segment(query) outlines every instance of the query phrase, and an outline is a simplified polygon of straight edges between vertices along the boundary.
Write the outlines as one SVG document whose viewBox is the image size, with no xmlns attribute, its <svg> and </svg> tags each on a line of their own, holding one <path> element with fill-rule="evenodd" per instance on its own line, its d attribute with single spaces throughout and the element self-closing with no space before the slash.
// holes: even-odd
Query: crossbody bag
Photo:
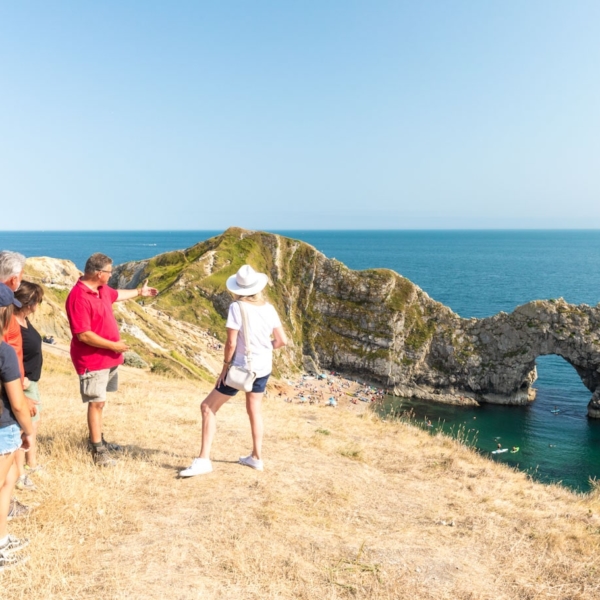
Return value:
<svg viewBox="0 0 600 600">
<path fill-rule="evenodd" d="M 251 392 L 257 375 L 252 370 L 251 352 L 250 341 L 251 338 L 246 309 L 242 301 L 237 302 L 240 309 L 242 317 L 242 325 L 246 348 L 245 354 L 248 368 L 239 366 L 231 365 L 227 373 L 225 380 L 226 385 L 240 391 Z"/>
</svg>

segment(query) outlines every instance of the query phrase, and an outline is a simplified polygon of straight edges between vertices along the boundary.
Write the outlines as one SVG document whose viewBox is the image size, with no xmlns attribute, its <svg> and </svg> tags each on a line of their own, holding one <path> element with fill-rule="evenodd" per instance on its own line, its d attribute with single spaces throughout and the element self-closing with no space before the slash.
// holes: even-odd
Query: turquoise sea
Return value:
<svg viewBox="0 0 600 600">
<path fill-rule="evenodd" d="M 355 269 L 382 267 L 393 269 L 416 283 L 433 298 L 447 305 L 463 317 L 484 317 L 503 311 L 510 312 L 517 306 L 534 299 L 564 297 L 568 302 L 595 305 L 600 301 L 600 231 L 288 231 L 279 233 L 309 242 L 329 257 L 334 257 Z M 396 399 L 390 400 L 396 409 L 412 409 L 418 422 L 431 419 L 435 429 L 440 427 L 447 431 L 467 430 L 482 453 L 489 453 L 500 442 L 504 447 L 519 446 L 519 453 L 497 455 L 491 458 L 517 466 L 542 481 L 558 482 L 581 491 L 589 490 L 589 477 L 600 477 L 600 422 L 588 419 L 585 411 L 591 394 L 582 384 L 573 368 L 558 356 L 538 358 L 538 398 L 528 407 L 483 406 L 477 410 Z M 0 232 L 0 247 L 20 251 L 29 256 L 45 255 L 73 260 L 80 268 L 91 253 L 102 250 L 118 263 L 150 257 L 161 252 L 188 247 L 219 232 L 213 231 L 114 231 L 110 232 Z M 560 411 L 557 415 L 550 411 L 556 406 Z"/>
</svg>

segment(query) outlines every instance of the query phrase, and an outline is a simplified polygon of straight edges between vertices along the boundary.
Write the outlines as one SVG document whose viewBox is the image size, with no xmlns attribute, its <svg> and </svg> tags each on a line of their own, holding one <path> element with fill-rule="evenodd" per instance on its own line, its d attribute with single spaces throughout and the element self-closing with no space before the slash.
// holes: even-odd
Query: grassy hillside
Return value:
<svg viewBox="0 0 600 600">
<path fill-rule="evenodd" d="M 10 533 L 31 538 L 29 565 L 0 575 L 2 599 L 239 599 L 411 599 L 528 600 L 540 598 L 591 600 L 599 597 L 600 501 L 597 492 L 582 497 L 556 486 L 542 486 L 451 441 L 398 422 L 383 422 L 344 400 L 338 408 L 283 403 L 274 393 L 265 401 L 265 472 L 258 473 L 235 463 L 250 448 L 249 428 L 243 400 L 235 398 L 221 410 L 213 457 L 214 474 L 180 481 L 176 473 L 192 459 L 199 444 L 198 405 L 208 387 L 195 381 L 166 378 L 140 370 L 123 369 L 121 391 L 110 398 L 106 411 L 106 437 L 126 444 L 128 452 L 114 470 L 95 469 L 86 450 L 85 410 L 79 399 L 77 382 L 66 355 L 47 354 L 42 387 L 41 459 L 48 469 L 48 478 L 38 478 L 39 492 L 18 495 L 22 501 L 37 505 L 30 518 L 10 522 Z"/>
<path fill-rule="evenodd" d="M 310 358 L 332 368 L 374 374 L 376 362 L 392 361 L 406 369 L 416 361 L 416 355 L 433 336 L 436 330 L 445 327 L 450 331 L 452 327 L 438 318 L 440 314 L 453 315 L 449 308 L 431 300 L 414 284 L 394 272 L 384 269 L 353 271 L 335 259 L 329 259 L 305 242 L 263 232 L 231 228 L 222 234 L 182 251 L 169 252 L 147 260 L 121 266 L 112 281 L 112 285 L 137 285 L 145 278 L 161 292 L 156 299 L 142 301 L 143 305 L 152 306 L 176 319 L 205 329 L 223 342 L 225 334 L 224 324 L 231 297 L 225 286 L 226 280 L 246 263 L 269 275 L 270 284 L 265 291 L 267 298 L 277 308 L 292 343 L 275 360 L 275 373 L 283 374 L 297 371 Z M 406 343 L 407 355 L 402 354 L 402 345 Z"/>
</svg>

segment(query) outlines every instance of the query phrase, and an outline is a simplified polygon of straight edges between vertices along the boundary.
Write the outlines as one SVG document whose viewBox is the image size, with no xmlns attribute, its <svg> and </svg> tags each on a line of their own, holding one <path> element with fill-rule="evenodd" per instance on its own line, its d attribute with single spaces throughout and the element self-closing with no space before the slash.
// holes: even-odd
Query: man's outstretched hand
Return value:
<svg viewBox="0 0 600 600">
<path fill-rule="evenodd" d="M 146 279 L 141 289 L 140 290 L 140 295 L 143 297 L 152 297 L 157 295 L 159 291 L 155 288 L 153 288 L 148 286 L 148 279 Z"/>
</svg>

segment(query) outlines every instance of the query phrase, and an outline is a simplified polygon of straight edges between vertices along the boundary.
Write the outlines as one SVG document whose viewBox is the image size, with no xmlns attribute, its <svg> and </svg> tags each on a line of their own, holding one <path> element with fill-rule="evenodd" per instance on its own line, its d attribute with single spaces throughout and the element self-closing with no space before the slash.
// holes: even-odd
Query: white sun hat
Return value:
<svg viewBox="0 0 600 600">
<path fill-rule="evenodd" d="M 243 265 L 235 275 L 229 277 L 226 282 L 227 289 L 237 295 L 244 296 L 248 296 L 253 295 L 261 291 L 267 284 L 268 280 L 268 276 L 262 273 L 258 273 L 249 265 Z"/>
</svg>

